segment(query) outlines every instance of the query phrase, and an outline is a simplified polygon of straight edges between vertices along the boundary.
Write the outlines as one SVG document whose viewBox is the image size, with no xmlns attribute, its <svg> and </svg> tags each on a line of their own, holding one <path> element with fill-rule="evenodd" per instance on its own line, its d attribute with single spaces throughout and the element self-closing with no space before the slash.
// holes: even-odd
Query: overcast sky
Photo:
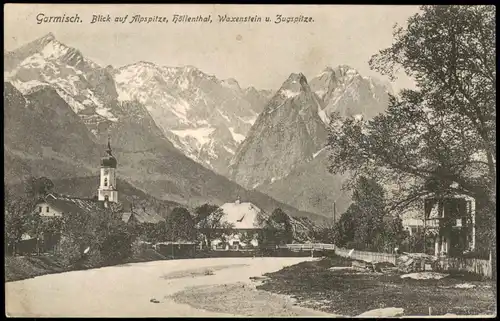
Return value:
<svg viewBox="0 0 500 321">
<path fill-rule="evenodd" d="M 393 24 L 405 24 L 407 18 L 419 10 L 416 6 L 358 6 L 250 5 L 138 5 L 6 4 L 4 12 L 5 50 L 12 50 L 51 31 L 63 44 L 77 48 L 88 58 L 103 66 L 110 65 L 117 67 L 140 61 L 148 61 L 165 66 L 193 65 L 205 72 L 223 79 L 233 77 L 244 87 L 252 85 L 264 89 L 276 89 L 293 72 L 303 72 L 308 78 L 317 75 L 327 66 L 350 65 L 364 75 L 384 77 L 369 69 L 368 61 L 373 54 L 391 45 Z M 311 16 L 315 22 L 304 24 L 218 23 L 217 14 L 233 16 L 270 16 L 274 22 L 277 13 L 286 16 Z M 144 16 L 165 16 L 170 20 L 168 24 L 104 23 L 89 24 L 94 14 L 109 14 L 113 17 L 129 15 L 128 19 L 137 14 Z M 51 16 L 80 14 L 83 23 L 37 24 L 36 16 L 41 13 Z M 213 24 L 190 23 L 175 24 L 171 22 L 173 14 L 202 15 L 212 14 Z M 392 85 L 395 90 L 413 86 L 413 82 L 403 75 Z"/>
</svg>

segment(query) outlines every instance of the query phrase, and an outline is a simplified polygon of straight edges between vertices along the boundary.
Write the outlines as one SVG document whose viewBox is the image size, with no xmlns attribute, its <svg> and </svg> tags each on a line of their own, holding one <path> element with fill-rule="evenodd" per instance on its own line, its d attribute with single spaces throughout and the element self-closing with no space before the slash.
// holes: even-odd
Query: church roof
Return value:
<svg viewBox="0 0 500 321">
<path fill-rule="evenodd" d="M 233 203 L 226 203 L 220 207 L 224 213 L 223 220 L 229 223 L 233 224 L 235 229 L 250 229 L 259 228 L 258 217 L 261 212 L 261 210 L 253 204 L 248 202 L 243 202 L 242 204 L 239 200 Z"/>
</svg>

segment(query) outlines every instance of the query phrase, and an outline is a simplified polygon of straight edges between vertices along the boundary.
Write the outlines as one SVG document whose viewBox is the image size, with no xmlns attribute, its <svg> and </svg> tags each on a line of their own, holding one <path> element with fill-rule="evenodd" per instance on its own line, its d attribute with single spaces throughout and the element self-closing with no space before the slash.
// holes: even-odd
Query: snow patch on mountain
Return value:
<svg viewBox="0 0 500 321">
<path fill-rule="evenodd" d="M 228 129 L 229 129 L 233 138 L 236 142 L 241 143 L 243 140 L 244 142 L 245 137 L 244 135 L 236 133 L 233 127 L 229 127 Z"/>
<path fill-rule="evenodd" d="M 64 90 L 60 89 L 56 89 L 57 93 L 61 96 L 72 109 L 74 112 L 78 114 L 80 112 L 86 109 L 86 108 L 83 104 L 76 100 L 69 94 Z"/>
<path fill-rule="evenodd" d="M 115 73 L 115 81 L 117 86 L 118 100 L 136 100 L 143 104 L 166 136 L 175 140 L 177 145 L 186 155 L 203 164 L 212 164 L 208 167 L 223 174 L 227 169 L 227 162 L 234 153 L 239 143 L 244 140 L 246 134 L 254 123 L 258 115 L 255 110 L 261 109 L 257 104 L 262 104 L 268 92 L 262 93 L 254 89 L 241 89 L 237 81 L 233 79 L 221 80 L 212 75 L 207 75 L 193 66 L 177 67 L 162 67 L 146 62 L 140 62 L 117 69 Z M 215 136 L 208 139 L 209 132 L 199 133 L 200 128 L 216 128 Z M 196 131 L 197 135 L 189 136 L 187 130 Z M 198 134 L 207 139 L 194 139 Z"/>
<path fill-rule="evenodd" d="M 320 108 L 318 108 L 318 115 L 322 121 L 326 124 L 329 124 L 330 120 L 328 116 L 327 116 L 325 111 Z"/>
<path fill-rule="evenodd" d="M 124 90 L 119 90 L 117 87 L 118 98 L 117 98 L 119 102 L 128 101 L 132 101 L 133 99 L 129 94 L 128 92 Z"/>
<path fill-rule="evenodd" d="M 280 94 L 287 98 L 292 98 L 298 96 L 300 93 L 300 91 L 294 91 L 286 89 L 284 89 L 280 91 Z"/>
<path fill-rule="evenodd" d="M 232 149 L 227 147 L 228 146 L 223 146 L 226 151 L 232 155 L 236 154 L 234 153 L 236 152 Z"/>
<path fill-rule="evenodd" d="M 113 122 L 117 122 L 118 120 L 118 119 L 109 109 L 101 107 L 95 109 L 96 113 L 101 116 Z"/>
<path fill-rule="evenodd" d="M 4 73 L 4 80 L 9 81 L 19 90 L 24 93 L 36 91 L 39 86 L 49 86 L 55 89 L 61 98 L 67 102 L 74 112 L 78 114 L 85 111 L 84 115 L 80 115 L 84 121 L 92 118 L 91 113 L 111 121 L 118 121 L 113 113 L 98 96 L 95 83 L 100 87 L 108 85 L 100 82 L 100 78 L 102 69 L 98 65 L 83 57 L 80 52 L 57 41 L 53 35 L 49 34 L 27 45 L 30 50 L 10 53 L 11 56 L 17 57 L 19 63 L 9 66 L 13 69 L 8 73 Z"/>
<path fill-rule="evenodd" d="M 171 132 L 178 136 L 182 138 L 191 137 L 195 139 L 198 143 L 199 148 L 200 147 L 206 144 L 210 141 L 210 135 L 215 129 L 216 128 L 208 127 L 204 127 L 195 129 L 177 130 L 172 130 Z"/>
<path fill-rule="evenodd" d="M 254 124 L 257 119 L 257 116 L 253 117 L 252 117 L 248 119 L 244 119 L 240 117 L 238 117 L 239 119 L 240 120 L 245 123 L 252 125 Z"/>
<path fill-rule="evenodd" d="M 41 54 L 43 57 L 48 58 L 56 59 L 62 57 L 67 54 L 70 49 L 69 47 L 65 46 L 60 43 L 55 41 L 51 41 L 42 49 Z"/>
<path fill-rule="evenodd" d="M 27 58 L 21 62 L 19 67 L 28 68 L 44 68 L 47 64 L 47 62 L 42 54 L 34 54 L 34 55 Z"/>
<path fill-rule="evenodd" d="M 230 118 L 221 111 L 218 109 L 217 110 L 217 111 L 226 121 L 230 123 L 231 122 Z"/>
<path fill-rule="evenodd" d="M 184 100 L 180 99 L 173 104 L 171 106 L 172 110 L 176 116 L 180 119 L 185 123 L 189 123 L 188 116 L 188 112 L 190 108 L 190 107 L 189 103 Z"/>
</svg>

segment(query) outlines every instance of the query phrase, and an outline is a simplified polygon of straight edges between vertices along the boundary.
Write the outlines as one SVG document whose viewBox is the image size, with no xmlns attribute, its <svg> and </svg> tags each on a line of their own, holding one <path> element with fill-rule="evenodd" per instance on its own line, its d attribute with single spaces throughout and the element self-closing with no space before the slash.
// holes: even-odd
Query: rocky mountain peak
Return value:
<svg viewBox="0 0 500 321">
<path fill-rule="evenodd" d="M 326 116 L 321 118 L 326 120 L 334 111 L 344 116 L 364 115 L 368 119 L 383 111 L 387 108 L 388 100 L 387 93 L 391 91 L 379 81 L 372 77 L 362 76 L 356 69 L 351 66 L 343 64 L 333 68 L 328 66 L 319 74 L 309 82 L 311 89 L 321 99 L 323 107 L 322 112 Z"/>
<path fill-rule="evenodd" d="M 291 73 L 290 75 L 284 83 L 282 87 L 289 85 L 297 84 L 303 86 L 307 84 L 307 80 L 303 73 Z"/>
<path fill-rule="evenodd" d="M 278 89 L 277 95 L 286 99 L 295 97 L 305 92 L 309 92 L 310 90 L 306 77 L 301 73 L 292 73 L 283 84 L 279 90 Z"/>
<path fill-rule="evenodd" d="M 199 69 L 194 66 L 190 65 L 187 65 L 180 68 L 181 69 L 183 73 L 194 75 L 203 74 Z"/>
<path fill-rule="evenodd" d="M 151 67 L 155 67 L 155 68 L 157 67 L 154 63 L 147 61 L 142 60 L 138 62 L 137 61 L 136 65 L 145 66 Z"/>
<path fill-rule="evenodd" d="M 241 90 L 241 88 L 238 82 L 233 78 L 229 78 L 229 79 L 224 80 L 223 79 L 222 84 L 228 87 L 229 88 L 239 91 Z"/>
<path fill-rule="evenodd" d="M 352 67 L 348 65 L 340 65 L 333 70 L 335 74 L 336 75 L 341 77 L 350 76 L 356 76 L 360 75 L 358 71 Z"/>
<path fill-rule="evenodd" d="M 55 35 L 51 32 L 49 32 L 49 33 L 38 39 L 38 41 L 42 43 L 44 42 L 46 43 L 51 41 L 56 40 Z"/>
<path fill-rule="evenodd" d="M 269 183 L 284 177 L 295 167 L 307 161 L 315 153 L 322 148 L 326 139 L 326 130 L 324 122 L 319 114 L 320 103 L 316 95 L 311 91 L 306 78 L 302 73 L 292 73 L 285 81 L 279 90 L 268 103 L 253 126 L 244 142 L 240 146 L 230 165 L 230 175 L 238 183 L 249 188 L 256 188 L 262 184 Z"/>
</svg>

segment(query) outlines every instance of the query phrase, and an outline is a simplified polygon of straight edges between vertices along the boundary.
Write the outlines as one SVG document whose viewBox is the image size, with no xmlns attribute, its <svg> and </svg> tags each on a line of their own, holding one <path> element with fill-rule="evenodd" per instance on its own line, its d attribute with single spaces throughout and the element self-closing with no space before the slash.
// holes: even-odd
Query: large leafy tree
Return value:
<svg viewBox="0 0 500 321">
<path fill-rule="evenodd" d="M 28 233 L 32 230 L 38 215 L 35 212 L 33 202 L 25 195 L 19 195 L 7 188 L 5 188 L 4 199 L 4 231 L 5 245 L 15 254 L 17 245 L 22 238 L 23 234 Z"/>
<path fill-rule="evenodd" d="M 31 199 L 36 200 L 44 197 L 52 191 L 54 186 L 53 182 L 49 178 L 45 177 L 29 177 L 25 183 L 25 192 Z"/>
<path fill-rule="evenodd" d="M 263 245 L 268 244 L 285 244 L 292 243 L 294 238 L 294 231 L 292 223 L 290 216 L 286 213 L 280 208 L 276 208 L 271 214 L 268 218 L 260 217 L 259 220 L 259 224 L 262 224 L 262 229 L 260 235 L 260 241 Z"/>
<path fill-rule="evenodd" d="M 386 213 L 384 191 L 382 187 L 374 180 L 362 176 L 357 179 L 352 198 L 353 202 L 345 213 L 336 224 L 334 230 L 334 238 L 336 243 L 340 246 L 345 246 L 354 247 L 360 250 L 366 249 L 383 250 L 385 245 L 392 240 L 388 234 L 389 226 L 386 224 L 387 218 L 392 219 Z"/>
<path fill-rule="evenodd" d="M 128 226 L 121 220 L 122 208 L 120 204 L 110 203 L 110 207 L 104 209 L 96 210 L 90 213 L 85 211 L 75 211 L 63 216 L 61 221 L 62 227 L 61 231 L 62 237 L 61 251 L 68 264 L 72 264 L 86 258 L 84 250 L 88 247 L 90 251 L 87 256 L 89 257 L 89 264 L 94 265 L 122 262 L 132 255 L 132 250 L 131 246 L 136 236 L 132 227 Z"/>
<path fill-rule="evenodd" d="M 342 247 L 351 247 L 354 241 L 355 226 L 356 224 L 354 207 L 350 206 L 344 214 L 340 218 L 335 224 L 331 232 L 332 234 L 333 243 L 337 246 Z"/>
<path fill-rule="evenodd" d="M 203 242 L 208 248 L 214 239 L 220 238 L 224 235 L 228 235 L 232 233 L 234 227 L 231 223 L 224 221 L 224 212 L 219 206 L 211 204 L 203 204 L 195 209 L 195 222 L 198 230 Z"/>
<path fill-rule="evenodd" d="M 166 222 L 168 235 L 168 239 L 172 241 L 181 241 L 179 240 L 189 241 L 194 240 L 196 237 L 195 222 L 189 211 L 185 208 L 181 207 L 177 207 L 173 209 L 171 214 L 167 217 Z"/>
<path fill-rule="evenodd" d="M 335 116 L 330 127 L 329 145 L 331 149 L 331 161 L 330 170 L 335 173 L 350 172 L 354 181 L 361 175 L 369 175 L 388 186 L 390 209 L 403 210 L 420 202 L 421 197 L 430 193 L 440 194 L 457 193 L 469 195 L 477 199 L 481 211 L 477 212 L 477 221 L 485 226 L 483 239 L 494 240 L 496 197 L 496 117 L 495 8 L 491 6 L 423 6 L 420 12 L 409 18 L 407 28 L 396 27 L 392 46 L 371 57 L 370 64 L 373 69 L 393 77 L 400 68 L 416 80 L 417 90 L 402 90 L 397 97 L 391 97 L 387 112 L 367 122 L 351 119 L 339 121 Z"/>
</svg>

